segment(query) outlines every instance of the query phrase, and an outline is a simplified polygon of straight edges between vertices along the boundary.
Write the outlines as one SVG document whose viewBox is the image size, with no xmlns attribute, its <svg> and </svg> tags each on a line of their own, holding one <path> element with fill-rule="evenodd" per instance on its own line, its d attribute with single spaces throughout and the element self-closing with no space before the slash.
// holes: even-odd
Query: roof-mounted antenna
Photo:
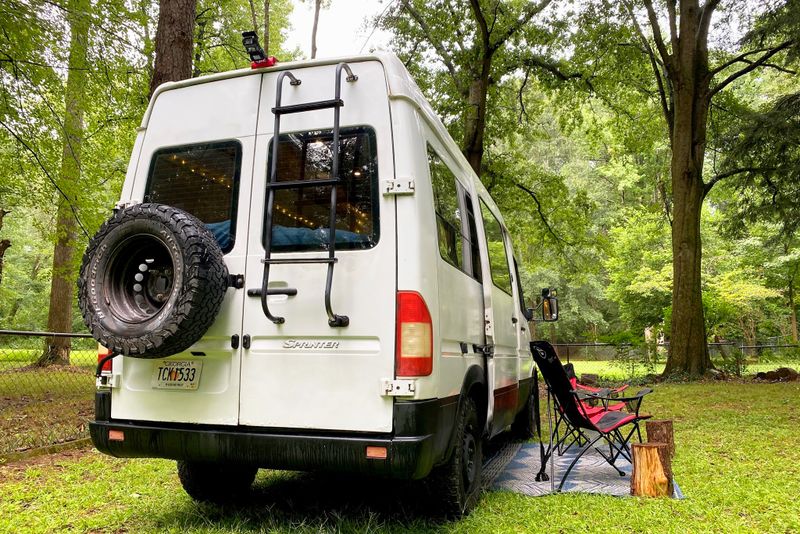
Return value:
<svg viewBox="0 0 800 534">
<path fill-rule="evenodd" d="M 242 42 L 245 49 L 249 55 L 251 62 L 251 68 L 255 69 L 274 66 L 279 61 L 273 56 L 267 57 L 265 52 L 259 43 L 257 33 L 253 31 L 242 32 Z"/>
</svg>

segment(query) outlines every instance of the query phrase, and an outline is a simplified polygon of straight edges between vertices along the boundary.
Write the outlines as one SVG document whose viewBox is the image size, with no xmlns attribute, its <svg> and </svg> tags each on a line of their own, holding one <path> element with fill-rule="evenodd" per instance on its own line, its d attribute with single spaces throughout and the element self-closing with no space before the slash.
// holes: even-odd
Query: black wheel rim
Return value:
<svg viewBox="0 0 800 534">
<path fill-rule="evenodd" d="M 470 424 L 465 430 L 462 445 L 462 475 L 465 489 L 469 490 L 473 485 L 475 481 L 475 476 L 477 457 L 477 442 Z"/>
<path fill-rule="evenodd" d="M 138 235 L 129 238 L 118 245 L 111 254 L 107 266 L 108 277 L 105 292 L 106 301 L 112 314 L 116 319 L 128 323 L 141 323 L 153 319 L 165 306 L 173 292 L 175 267 L 173 259 L 165 243 L 153 235 Z"/>
</svg>

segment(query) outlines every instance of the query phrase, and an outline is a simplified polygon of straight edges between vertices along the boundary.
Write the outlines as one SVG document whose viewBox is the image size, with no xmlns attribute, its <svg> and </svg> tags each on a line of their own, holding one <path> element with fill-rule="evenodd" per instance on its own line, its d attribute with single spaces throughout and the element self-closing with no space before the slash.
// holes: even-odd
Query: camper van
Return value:
<svg viewBox="0 0 800 534">
<path fill-rule="evenodd" d="M 103 349 L 99 357 L 95 418 L 90 425 L 92 441 L 101 452 L 118 457 L 157 457 L 177 460 L 179 477 L 190 497 L 223 502 L 249 489 L 259 468 L 350 473 L 393 479 L 424 480 L 443 511 L 457 516 L 473 508 L 480 492 L 483 443 L 508 429 L 529 437 L 533 429 L 533 368 L 528 327 L 535 311 L 526 307 L 510 238 L 500 211 L 402 64 L 391 53 L 346 58 L 297 62 L 223 73 L 159 86 L 152 98 L 137 135 L 119 204 L 87 247 L 79 280 L 79 302 L 86 324 Z M 546 291 L 539 305 L 547 320 L 557 319 L 557 299 Z"/>
</svg>

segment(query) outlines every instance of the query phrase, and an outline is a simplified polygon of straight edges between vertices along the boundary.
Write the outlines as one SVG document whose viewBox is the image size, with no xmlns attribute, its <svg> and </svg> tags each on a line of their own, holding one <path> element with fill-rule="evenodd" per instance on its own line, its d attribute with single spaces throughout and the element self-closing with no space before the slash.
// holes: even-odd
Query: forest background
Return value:
<svg viewBox="0 0 800 534">
<path fill-rule="evenodd" d="M 403 60 L 502 209 L 514 240 L 526 295 L 535 296 L 543 286 L 559 288 L 561 321 L 538 328 L 537 335 L 555 341 L 644 342 L 646 329 L 652 338 L 674 339 L 673 326 L 686 327 L 673 316 L 673 303 L 684 297 L 673 285 L 677 268 L 672 259 L 686 239 L 676 235 L 690 217 L 676 164 L 686 72 L 680 70 L 690 39 L 705 26 L 706 41 L 697 38 L 691 65 L 704 65 L 707 82 L 699 99 L 706 103 L 702 138 L 690 137 L 697 190 L 697 310 L 690 295 L 678 312 L 703 325 L 698 339 L 797 344 L 797 292 L 800 281 L 800 244 L 796 232 L 800 219 L 800 78 L 797 74 L 800 2 L 772 0 L 681 2 L 574 0 L 394 0 L 364 26 L 392 34 L 390 47 Z M 0 0 L 0 329 L 85 331 L 74 301 L 76 272 L 85 246 L 118 199 L 137 128 L 147 106 L 155 64 L 159 3 L 151 0 Z M 192 4 L 190 77 L 249 66 L 239 32 L 268 27 L 268 52 L 284 60 L 303 58 L 300 49 L 286 50 L 292 1 L 166 0 L 161 4 Z M 701 363 L 708 355 L 703 343 L 690 357 Z M 43 365 L 69 357 L 62 352 L 41 359 Z M 331 3 L 312 0 L 318 13 Z M 683 24 L 698 23 L 691 33 Z"/>
</svg>

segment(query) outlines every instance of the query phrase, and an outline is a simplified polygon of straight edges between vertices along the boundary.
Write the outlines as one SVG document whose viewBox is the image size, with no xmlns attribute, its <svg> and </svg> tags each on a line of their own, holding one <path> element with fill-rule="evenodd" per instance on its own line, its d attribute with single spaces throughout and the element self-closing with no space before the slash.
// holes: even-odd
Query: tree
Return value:
<svg viewBox="0 0 800 534">
<path fill-rule="evenodd" d="M 709 30 L 721 0 L 706 0 L 701 6 L 699 0 L 665 0 L 666 11 L 660 17 L 652 0 L 641 0 L 641 4 L 624 0 L 628 16 L 650 61 L 671 145 L 671 174 L 673 217 L 672 232 L 673 276 L 670 354 L 664 374 L 686 373 L 697 377 L 712 367 L 707 348 L 701 289 L 701 269 L 702 249 L 700 231 L 701 211 L 705 197 L 717 181 L 744 171 L 738 168 L 706 179 L 703 174 L 706 152 L 709 111 L 715 98 L 729 85 L 754 70 L 771 64 L 779 54 L 797 45 L 795 36 L 779 41 L 747 41 L 737 53 L 709 52 Z M 639 21 L 638 5 L 642 4 L 651 35 L 646 36 Z M 721 58 L 715 66 L 710 63 L 710 55 Z M 665 19 L 669 25 L 665 35 L 661 25 Z M 779 13 L 786 8 L 785 3 L 775 10 Z"/>
<path fill-rule="evenodd" d="M 150 96 L 160 84 L 169 81 L 178 81 L 192 77 L 192 61 L 194 40 L 194 28 L 196 12 L 197 0 L 160 0 L 160 8 L 155 40 L 155 59 L 153 73 L 150 85 Z"/>
<path fill-rule="evenodd" d="M 317 54 L 317 35 L 320 11 L 323 7 L 327 9 L 330 5 L 330 0 L 309 0 L 314 2 L 314 14 L 311 38 L 311 59 L 315 59 Z"/>
<path fill-rule="evenodd" d="M 490 91 L 506 76 L 519 72 L 533 72 L 559 80 L 581 78 L 580 74 L 565 74 L 564 64 L 539 52 L 543 47 L 551 54 L 558 49 L 560 26 L 545 16 L 552 0 L 525 2 L 474 0 L 400 0 L 382 20 L 383 26 L 393 31 L 400 54 L 414 73 L 431 81 L 427 60 L 432 59 L 444 66 L 445 79 L 438 78 L 435 89 L 436 93 L 445 93 L 444 99 L 429 98 L 439 102 L 439 113 L 446 116 L 453 111 L 460 118 L 462 149 L 475 174 L 482 175 Z"/>
<path fill-rule="evenodd" d="M 2 283 L 3 266 L 4 258 L 7 249 L 11 247 L 11 241 L 8 239 L 2 239 L 0 242 L 0 283 Z M 0 207 L 0 232 L 3 226 L 3 221 L 6 215 L 7 215 L 11 212 Z"/>
<path fill-rule="evenodd" d="M 65 114 L 63 122 L 62 140 L 63 146 L 58 185 L 62 193 L 58 202 L 56 225 L 56 241 L 53 254 L 53 265 L 47 328 L 48 332 L 71 332 L 75 273 L 74 256 L 78 229 L 74 203 L 81 186 L 81 159 L 84 136 L 84 115 L 86 107 L 86 86 L 88 65 L 87 58 L 89 42 L 90 19 L 85 14 L 91 9 L 88 0 L 70 0 L 66 15 L 71 34 L 65 97 Z M 69 364 L 70 339 L 65 337 L 46 338 L 44 351 L 36 365 Z"/>
</svg>

